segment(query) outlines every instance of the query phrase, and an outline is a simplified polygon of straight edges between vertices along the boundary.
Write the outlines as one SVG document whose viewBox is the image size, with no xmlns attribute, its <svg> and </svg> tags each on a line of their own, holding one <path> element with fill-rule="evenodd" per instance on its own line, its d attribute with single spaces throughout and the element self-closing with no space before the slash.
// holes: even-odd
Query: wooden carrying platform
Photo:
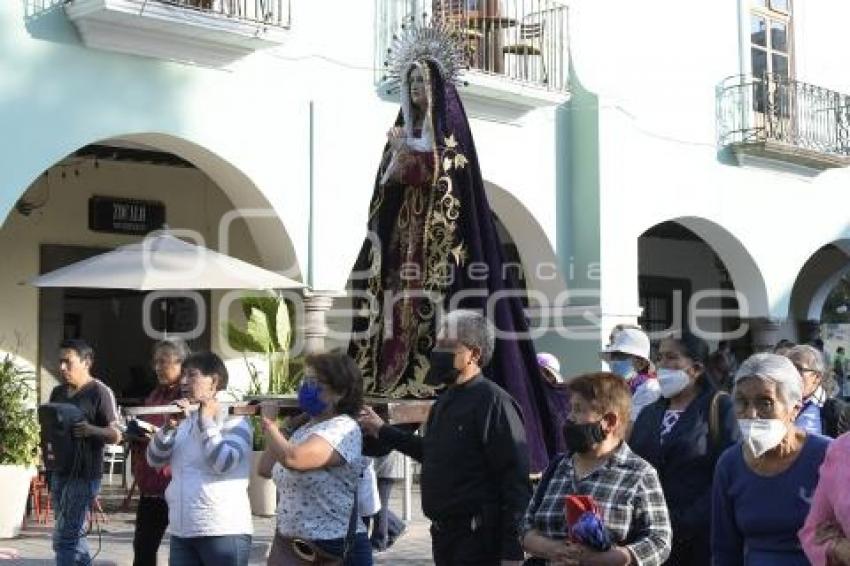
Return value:
<svg viewBox="0 0 850 566">
<path fill-rule="evenodd" d="M 389 424 L 421 424 L 426 421 L 434 400 L 410 399 L 396 399 L 373 397 L 364 398 L 364 404 L 371 407 Z M 259 395 L 245 397 L 245 401 L 263 401 L 272 400 L 280 403 L 282 414 L 296 414 L 301 412 L 299 408 L 297 399 L 293 396 Z M 247 407 L 253 409 L 253 413 L 238 413 L 241 414 L 256 414 L 259 410 L 254 404 Z"/>
<path fill-rule="evenodd" d="M 424 424 L 434 400 L 408 399 L 395 399 L 371 397 L 364 399 L 365 404 L 372 407 L 388 424 Z M 296 397 L 289 395 L 248 395 L 243 402 L 231 403 L 220 403 L 229 407 L 229 414 L 249 416 L 259 415 L 260 407 L 258 403 L 265 401 L 274 401 L 278 403 L 281 415 L 293 415 L 301 412 Z M 131 417 L 155 414 L 172 414 L 182 412 L 174 405 L 163 405 L 161 406 L 133 407 L 123 409 L 124 415 Z"/>
</svg>

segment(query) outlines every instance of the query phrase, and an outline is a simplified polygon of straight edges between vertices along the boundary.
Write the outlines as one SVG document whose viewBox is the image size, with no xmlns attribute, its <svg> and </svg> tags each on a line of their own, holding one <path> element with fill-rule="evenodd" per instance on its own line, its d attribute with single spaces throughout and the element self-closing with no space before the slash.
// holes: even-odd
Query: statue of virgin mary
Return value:
<svg viewBox="0 0 850 566">
<path fill-rule="evenodd" d="M 515 397 L 523 412 L 533 470 L 542 470 L 561 444 L 547 400 L 549 393 L 540 377 L 533 345 L 527 337 L 528 325 L 519 293 L 508 293 L 485 311 L 488 296 L 519 287 L 511 270 L 504 270 L 502 248 L 487 199 L 469 124 L 455 84 L 459 59 L 445 56 L 451 49 L 434 41 L 433 32 L 423 48 L 412 40 L 405 56 L 398 56 L 395 62 L 402 107 L 384 148 L 369 209 L 367 238 L 356 261 L 350 281 L 355 315 L 349 352 L 363 371 L 367 395 L 395 397 L 431 397 L 436 393 L 425 381 L 429 368 L 429 356 L 435 344 L 437 311 L 464 308 L 486 313 L 498 331 L 494 356 L 483 372 Z"/>
</svg>

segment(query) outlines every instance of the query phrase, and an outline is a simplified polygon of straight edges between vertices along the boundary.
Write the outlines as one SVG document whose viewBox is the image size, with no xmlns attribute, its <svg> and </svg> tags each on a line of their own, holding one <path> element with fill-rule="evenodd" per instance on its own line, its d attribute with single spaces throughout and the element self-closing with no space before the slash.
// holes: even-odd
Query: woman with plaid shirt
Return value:
<svg viewBox="0 0 850 566">
<path fill-rule="evenodd" d="M 611 373 L 603 372 L 578 376 L 567 386 L 570 393 L 570 413 L 564 432 L 568 452 L 551 463 L 524 516 L 521 530 L 524 549 L 543 564 L 595 566 L 636 564 L 656 566 L 662 564 L 669 555 L 672 535 L 667 507 L 656 471 L 645 461 L 633 453 L 623 440 L 630 421 L 630 391 L 623 379 Z M 596 551 L 586 546 L 569 540 L 564 498 L 569 495 L 584 495 L 592 497 L 599 509 L 604 526 L 613 545 L 606 551 Z"/>
</svg>

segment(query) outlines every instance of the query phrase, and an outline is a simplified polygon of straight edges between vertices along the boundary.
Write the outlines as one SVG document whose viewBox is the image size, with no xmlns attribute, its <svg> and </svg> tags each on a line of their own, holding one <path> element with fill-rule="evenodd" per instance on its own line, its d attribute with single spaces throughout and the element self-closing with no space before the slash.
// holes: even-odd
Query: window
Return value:
<svg viewBox="0 0 850 566">
<path fill-rule="evenodd" d="M 792 76 L 791 58 L 792 54 L 790 0 L 751 0 L 751 8 L 749 16 L 750 50 L 750 72 L 754 79 L 753 105 L 755 110 L 763 113 L 770 110 L 774 114 L 785 116 L 789 115 L 788 83 Z"/>
<path fill-rule="evenodd" d="M 690 302 L 691 292 L 691 281 L 687 279 L 644 275 L 640 275 L 638 279 L 639 291 L 639 302 L 642 309 L 642 314 L 638 320 L 638 324 L 647 332 L 669 333 L 683 329 L 687 329 L 688 319 L 687 306 Z"/>
<path fill-rule="evenodd" d="M 767 9 L 754 9 L 750 16 L 751 72 L 755 77 L 760 77 L 767 73 L 778 75 L 787 79 L 790 72 L 789 60 L 790 56 L 790 43 L 789 38 L 790 18 L 785 14 L 777 13 Z"/>
<path fill-rule="evenodd" d="M 790 5 L 790 0 L 753 0 L 752 3 L 753 6 L 759 8 L 765 8 L 779 12 L 788 13 L 790 8 L 789 3 Z"/>
</svg>

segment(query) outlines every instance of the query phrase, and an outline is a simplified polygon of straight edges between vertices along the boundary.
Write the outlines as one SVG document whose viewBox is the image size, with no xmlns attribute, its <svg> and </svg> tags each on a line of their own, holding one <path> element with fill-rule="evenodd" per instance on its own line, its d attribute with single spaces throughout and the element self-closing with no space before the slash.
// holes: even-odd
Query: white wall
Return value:
<svg viewBox="0 0 850 566">
<path fill-rule="evenodd" d="M 637 236 L 661 221 L 683 217 L 698 217 L 723 228 L 739 246 L 720 254 L 727 264 L 751 264 L 764 280 L 764 296 L 751 296 L 752 316 L 788 317 L 791 289 L 803 264 L 820 246 L 850 233 L 846 210 L 850 172 L 843 168 L 812 176 L 762 167 L 729 165 L 717 155 L 714 86 L 727 76 L 740 73 L 738 2 L 685 2 L 661 1 L 649 3 L 579 0 L 571 3 L 572 46 L 576 72 L 584 87 L 599 94 L 600 160 L 600 235 L 603 278 L 601 303 L 604 311 L 613 314 L 636 310 Z M 850 71 L 841 50 L 836 48 L 836 28 L 850 16 L 850 4 L 833 0 L 822 2 L 797 2 L 800 12 L 795 31 L 798 59 L 798 75 L 801 79 L 848 90 Z"/>
<path fill-rule="evenodd" d="M 365 232 L 366 217 L 381 149 L 398 110 L 397 101 L 381 99 L 375 87 L 375 4 L 335 0 L 326 2 L 293 2 L 291 35 L 284 47 L 257 53 L 221 71 L 89 49 L 81 45 L 59 9 L 38 24 L 27 29 L 22 3 L 4 3 L 0 8 L 3 56 L 0 60 L 0 121 L 22 134 L 0 153 L 8 179 L 0 190 L 0 216 L 13 205 L 23 187 L 57 159 L 80 146 L 103 138 L 120 137 L 151 141 L 144 136 L 155 133 L 156 145 L 198 162 L 213 155 L 220 165 L 198 163 L 240 208 L 239 189 L 229 185 L 227 176 L 244 175 L 273 207 L 291 239 L 298 264 L 307 271 L 310 185 L 310 102 L 313 108 L 312 126 L 314 210 L 313 287 L 320 289 L 342 289 Z M 472 119 L 472 125 L 486 179 L 519 197 L 537 218 L 548 237 L 554 240 L 554 128 L 551 108 L 515 117 L 508 124 Z M 470 115 L 487 114 L 470 102 Z"/>
<path fill-rule="evenodd" d="M 36 341 L 35 291 L 16 282 L 37 272 L 38 243 L 53 242 L 113 246 L 131 239 L 90 233 L 84 229 L 86 197 L 94 192 L 166 200 L 171 226 L 201 229 L 212 247 L 218 247 L 217 221 L 230 208 L 272 208 L 277 223 L 253 222 L 240 237 L 250 243 L 229 253 L 274 269 L 291 268 L 296 278 L 312 274 L 311 286 L 322 291 L 343 289 L 365 233 L 367 212 L 385 134 L 397 115 L 399 104 L 375 90 L 375 2 L 332 0 L 323 2 L 293 1 L 290 38 L 282 48 L 257 53 L 221 71 L 142 57 L 128 56 L 85 47 L 60 9 L 33 16 L 28 2 L 0 2 L 0 120 L 6 133 L 0 136 L 0 165 L 5 175 L 0 190 L 0 219 L 8 218 L 0 234 L 0 246 L 15 267 L 0 274 L 0 335 L 20 329 L 30 344 Z M 496 188 L 493 207 L 505 224 L 521 232 L 513 235 L 525 257 L 550 257 L 556 250 L 556 165 L 554 108 L 505 112 L 462 91 L 485 179 Z M 203 184 L 194 173 L 171 172 L 180 178 L 165 183 L 154 170 L 140 169 L 112 178 L 108 166 L 63 182 L 46 209 L 26 219 L 11 210 L 24 189 L 55 163 L 81 146 L 114 137 L 144 143 L 186 158 L 203 171 Z M 312 187 L 313 223 L 309 214 Z M 312 235 L 313 254 L 307 253 Z M 27 358 L 37 355 L 31 346 Z"/>
</svg>

